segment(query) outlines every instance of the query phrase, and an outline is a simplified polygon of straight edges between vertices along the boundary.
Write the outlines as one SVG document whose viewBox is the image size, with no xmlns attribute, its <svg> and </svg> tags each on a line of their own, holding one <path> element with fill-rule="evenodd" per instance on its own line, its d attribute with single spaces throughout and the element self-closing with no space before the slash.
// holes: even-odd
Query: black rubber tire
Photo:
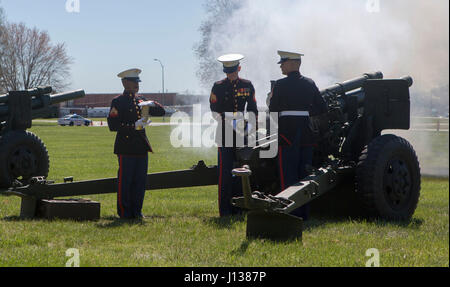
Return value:
<svg viewBox="0 0 450 287">
<path fill-rule="evenodd" d="M 74 122 L 70 122 L 69 126 L 74 126 Z"/>
<path fill-rule="evenodd" d="M 16 179 L 17 180 L 26 183 L 31 177 L 40 176 L 48 177 L 49 168 L 49 158 L 47 149 L 41 139 L 34 134 L 28 131 L 10 131 L 0 138 L 0 187 L 10 187 Z"/>
<path fill-rule="evenodd" d="M 418 203 L 420 195 L 421 179 L 420 168 L 416 153 L 410 143 L 406 140 L 400 137 L 388 134 L 377 137 L 362 151 L 356 170 L 356 186 L 358 196 L 368 216 L 389 220 L 409 220 L 413 215 Z"/>
</svg>

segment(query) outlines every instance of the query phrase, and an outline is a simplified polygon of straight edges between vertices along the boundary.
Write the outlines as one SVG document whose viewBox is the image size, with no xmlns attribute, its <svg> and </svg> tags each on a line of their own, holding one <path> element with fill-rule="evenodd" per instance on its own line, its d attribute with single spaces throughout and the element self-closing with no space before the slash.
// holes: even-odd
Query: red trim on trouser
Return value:
<svg viewBox="0 0 450 287">
<path fill-rule="evenodd" d="M 284 176 L 283 172 L 282 157 L 282 148 L 283 147 L 279 146 L 279 156 L 278 154 L 279 160 L 279 164 L 280 176 L 280 180 L 281 190 L 282 192 L 285 188 Z"/>
<path fill-rule="evenodd" d="M 220 201 L 221 197 L 222 179 L 222 165 L 223 167 L 222 160 L 222 155 L 220 147 L 218 150 L 219 154 L 219 182 L 218 187 L 219 187 L 218 191 L 218 195 L 219 213 L 221 217 Z"/>
<path fill-rule="evenodd" d="M 122 197 L 121 199 L 122 193 L 122 173 L 123 167 L 122 163 L 123 157 L 122 155 L 119 155 L 119 177 L 118 182 L 119 180 L 118 187 L 118 200 L 120 215 L 122 218 L 124 215 L 124 210 L 122 204 Z"/>
<path fill-rule="evenodd" d="M 284 135 L 280 134 L 280 138 L 281 137 L 289 144 L 287 145 L 291 145 L 291 143 Z"/>
</svg>

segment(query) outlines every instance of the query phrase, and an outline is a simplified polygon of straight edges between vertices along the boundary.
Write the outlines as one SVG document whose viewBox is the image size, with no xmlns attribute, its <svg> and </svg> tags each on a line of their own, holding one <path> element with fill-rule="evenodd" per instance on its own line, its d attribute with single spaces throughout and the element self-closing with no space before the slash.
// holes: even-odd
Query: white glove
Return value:
<svg viewBox="0 0 450 287">
<path fill-rule="evenodd" d="M 236 132 L 239 131 L 244 131 L 245 123 L 246 122 L 242 119 L 235 119 L 237 120 L 233 120 L 233 128 Z"/>
<path fill-rule="evenodd" d="M 145 106 L 153 107 L 157 106 L 156 105 L 154 101 L 144 101 L 142 102 L 141 102 L 138 104 L 141 108 Z"/>
<path fill-rule="evenodd" d="M 153 122 L 149 119 L 142 118 L 140 119 L 139 120 L 135 122 L 135 129 L 137 130 L 141 130 L 145 128 L 147 126 L 151 124 L 149 123 Z"/>
<path fill-rule="evenodd" d="M 242 115 L 241 113 L 242 117 L 238 114 L 235 114 L 231 112 L 225 112 L 224 115 L 224 119 L 227 120 L 240 120 L 238 119 L 243 118 L 243 113 Z"/>
</svg>

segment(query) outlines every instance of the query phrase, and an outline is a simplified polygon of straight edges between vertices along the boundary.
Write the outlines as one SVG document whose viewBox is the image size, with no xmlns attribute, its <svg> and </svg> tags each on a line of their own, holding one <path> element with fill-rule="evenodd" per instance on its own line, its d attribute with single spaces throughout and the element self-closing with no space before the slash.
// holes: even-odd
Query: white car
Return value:
<svg viewBox="0 0 450 287">
<path fill-rule="evenodd" d="M 87 119 L 86 119 L 83 117 L 75 114 L 73 115 L 68 115 L 62 118 L 58 119 L 58 124 L 62 126 L 67 126 L 65 125 L 72 126 L 76 125 L 79 126 L 83 125 L 87 126 L 91 125 L 91 120 Z"/>
<path fill-rule="evenodd" d="M 171 107 L 164 107 L 165 112 L 165 116 L 167 117 L 170 116 L 175 113 L 179 111 L 178 110 Z"/>
</svg>

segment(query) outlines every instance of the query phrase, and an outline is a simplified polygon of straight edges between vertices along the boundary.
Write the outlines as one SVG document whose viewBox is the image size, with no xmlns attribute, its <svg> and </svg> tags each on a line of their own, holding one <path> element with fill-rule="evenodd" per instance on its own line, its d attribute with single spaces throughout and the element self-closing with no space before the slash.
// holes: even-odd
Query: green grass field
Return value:
<svg viewBox="0 0 450 287">
<path fill-rule="evenodd" d="M 116 194 L 87 196 L 101 202 L 101 220 L 93 222 L 23 220 L 19 218 L 20 198 L 0 196 L 0 266 L 64 266 L 69 258 L 64 254 L 68 248 L 77 248 L 80 253 L 80 266 L 87 266 L 359 266 L 364 267 L 368 258 L 365 251 L 370 248 L 378 248 L 380 256 L 380 266 L 449 266 L 449 178 L 423 178 L 420 202 L 412 220 L 405 223 L 397 223 L 346 218 L 312 219 L 306 223 L 302 241 L 280 243 L 264 240 L 246 240 L 245 235 L 245 218 L 239 217 L 224 219 L 218 218 L 217 201 L 217 186 L 208 187 L 162 190 L 147 192 L 143 212 L 147 218 L 142 222 L 125 222 L 116 217 Z M 60 182 L 64 176 L 73 176 L 77 180 L 115 177 L 117 172 L 117 158 L 112 154 L 114 135 L 105 127 L 59 127 L 54 124 L 36 123 L 31 130 L 42 138 L 46 144 L 51 158 L 50 179 Z M 149 172 L 156 172 L 188 168 L 203 158 L 208 165 L 216 164 L 216 149 L 172 149 L 169 140 L 170 126 L 148 127 L 148 134 L 155 152 L 150 157 Z"/>
</svg>

